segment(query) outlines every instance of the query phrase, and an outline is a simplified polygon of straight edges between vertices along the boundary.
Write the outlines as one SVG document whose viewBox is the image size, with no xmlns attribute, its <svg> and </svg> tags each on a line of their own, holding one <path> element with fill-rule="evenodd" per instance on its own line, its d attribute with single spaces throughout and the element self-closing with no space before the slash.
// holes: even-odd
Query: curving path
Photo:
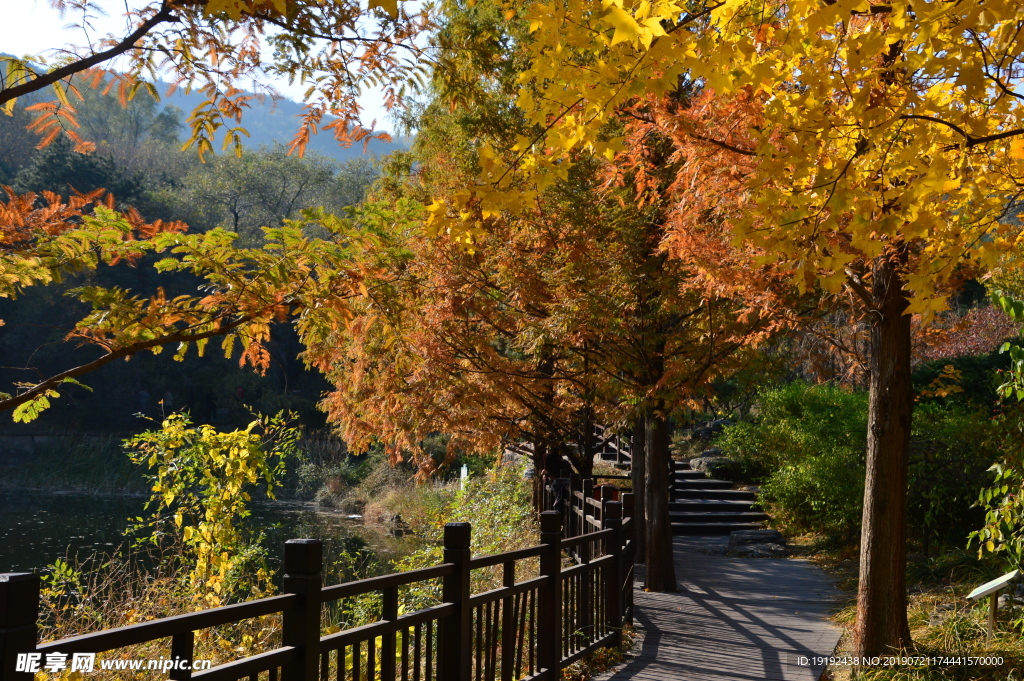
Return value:
<svg viewBox="0 0 1024 681">
<path fill-rule="evenodd" d="M 635 594 L 635 623 L 642 638 L 623 667 L 599 678 L 610 681 L 818 681 L 825 669 L 800 665 L 800 656 L 831 656 L 838 642 L 841 629 L 825 619 L 835 607 L 839 593 L 819 568 L 807 560 L 730 558 L 723 555 L 708 555 L 697 549 L 724 550 L 729 537 L 678 536 L 673 540 L 679 593 L 672 594 L 646 593 L 639 587 Z"/>
</svg>

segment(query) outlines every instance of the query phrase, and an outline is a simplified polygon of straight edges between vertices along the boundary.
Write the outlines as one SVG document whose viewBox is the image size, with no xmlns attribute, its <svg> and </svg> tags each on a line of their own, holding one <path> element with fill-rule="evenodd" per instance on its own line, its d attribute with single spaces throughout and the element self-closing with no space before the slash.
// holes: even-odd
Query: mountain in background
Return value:
<svg viewBox="0 0 1024 681">
<path fill-rule="evenodd" d="M 299 128 L 303 105 L 287 98 L 273 100 L 269 97 L 261 99 L 254 95 L 243 115 L 242 125 L 250 134 L 243 144 L 250 148 L 271 147 L 279 144 L 287 146 Z M 369 142 L 365 149 L 361 142 L 346 148 L 340 147 L 329 130 L 311 137 L 307 150 L 342 162 L 367 155 L 380 156 L 396 151 L 410 148 L 414 138 L 410 136 L 394 137 L 391 143 L 374 139 Z M 181 111 L 180 119 L 183 126 L 191 112 L 206 98 L 201 93 L 195 92 L 187 94 L 179 88 L 169 95 L 164 94 L 171 88 L 168 83 L 159 81 L 154 84 L 161 98 L 158 108 L 173 107 Z M 51 99 L 54 95 L 47 89 L 29 97 L 38 101 Z M 214 147 L 219 153 L 222 135 L 216 139 Z M 188 138 L 187 127 L 181 130 L 182 141 Z M 0 51 L 1 56 L 13 56 L 8 53 Z M 137 97 L 147 96 L 143 91 Z"/>
<path fill-rule="evenodd" d="M 287 98 L 275 100 L 266 97 L 262 102 L 255 96 L 250 101 L 250 107 L 243 112 L 242 125 L 249 133 L 249 138 L 244 142 L 245 146 L 258 147 L 279 144 L 288 145 L 298 130 L 304 109 L 303 105 Z M 365 154 L 379 156 L 411 147 L 413 137 L 394 137 L 390 143 L 375 139 L 370 141 L 365 151 L 361 142 L 344 149 L 335 140 L 330 131 L 325 131 L 311 137 L 307 150 L 342 161 L 361 156 Z M 162 97 L 160 105 L 176 107 L 182 111 L 181 119 L 184 123 L 193 110 L 204 101 L 205 95 L 198 93 L 187 94 L 179 88 L 172 95 L 164 96 L 169 87 L 167 83 L 158 82 L 156 86 Z M 214 148 L 221 151 L 218 143 Z M 184 130 L 183 138 L 189 134 Z"/>
</svg>

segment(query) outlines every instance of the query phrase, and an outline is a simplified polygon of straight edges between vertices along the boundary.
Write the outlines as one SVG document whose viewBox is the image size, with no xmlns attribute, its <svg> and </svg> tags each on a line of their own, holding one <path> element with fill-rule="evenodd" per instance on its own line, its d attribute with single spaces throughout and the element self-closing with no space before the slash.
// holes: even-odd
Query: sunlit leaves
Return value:
<svg viewBox="0 0 1024 681">
<path fill-rule="evenodd" d="M 732 223 L 737 237 L 774 254 L 791 268 L 798 288 L 821 284 L 832 292 L 844 284 L 850 264 L 874 258 L 899 239 L 915 244 L 906 279 L 913 294 L 909 311 L 929 314 L 943 306 L 943 287 L 959 266 L 988 267 L 1011 245 L 1017 222 L 1005 209 L 1017 194 L 1023 171 L 1019 121 L 1024 120 L 1024 103 L 1015 93 L 1024 45 L 1018 30 L 1024 8 L 1012 1 L 914 5 L 902 1 L 873 7 L 862 1 L 676 4 L 655 2 L 556 0 L 521 8 L 531 30 L 531 66 L 522 73 L 524 114 L 546 132 L 526 144 L 511 166 L 483 173 L 474 199 L 485 208 L 517 210 L 504 187 L 511 182 L 545 184 L 547 175 L 563 173 L 577 151 L 604 152 L 604 126 L 634 98 L 674 92 L 684 82 L 698 82 L 724 99 L 745 96 L 763 104 L 766 125 L 750 129 L 758 171 L 750 180 L 752 210 Z M 453 206 L 432 218 L 447 231 L 458 231 L 460 208 Z"/>
<path fill-rule="evenodd" d="M 116 84 L 122 103 L 144 88 L 155 95 L 154 80 L 169 80 L 173 88 L 202 93 L 205 101 L 191 114 L 189 143 L 204 156 L 215 151 L 214 138 L 224 132 L 224 149 L 238 150 L 246 134 L 240 118 L 249 96 L 240 94 L 245 87 L 261 97 L 278 95 L 271 83 L 278 78 L 306 85 L 306 113 L 298 124 L 291 150 L 301 155 L 310 136 L 318 130 L 329 130 L 340 144 L 347 145 L 374 137 L 387 138 L 361 119 L 359 97 L 365 87 L 381 88 L 388 108 L 399 107 L 411 89 L 424 82 L 427 71 L 420 35 L 431 27 L 426 8 L 412 8 L 398 0 L 373 1 L 366 5 L 348 1 L 294 0 L 215 0 L 193 3 L 165 3 L 152 0 L 130 9 L 125 21 L 134 27 L 135 34 L 99 37 L 89 48 L 68 48 L 65 57 L 52 64 L 0 56 L 0 106 L 9 114 L 19 96 L 51 86 L 56 100 L 35 104 L 36 126 L 46 144 L 59 134 L 66 134 L 85 150 L 77 136 L 73 99 L 81 96 L 80 85 L 107 91 Z M 114 14 L 126 11 L 119 3 L 99 1 L 96 9 Z M 123 72 L 103 71 L 105 61 L 120 55 Z"/>
<path fill-rule="evenodd" d="M 100 263 L 113 264 L 149 253 L 164 254 L 154 265 L 159 272 L 187 271 L 205 280 L 200 294 L 169 297 L 159 288 L 148 296 L 113 287 L 82 286 L 68 292 L 93 308 L 75 327 L 68 336 L 101 347 L 105 353 L 97 361 L 68 371 L 86 372 L 106 361 L 145 351 L 160 353 L 165 345 L 172 345 L 179 361 L 193 345 L 202 354 L 210 338 L 220 337 L 227 356 L 240 347 L 240 363 L 265 372 L 271 359 L 266 348 L 272 324 L 315 310 L 327 301 L 335 308 L 344 307 L 348 299 L 362 294 L 366 263 L 353 265 L 352 253 L 375 247 L 375 238 L 342 219 L 311 210 L 304 219 L 266 230 L 266 243 L 258 248 L 239 248 L 234 234 L 218 228 L 202 234 L 184 234 L 182 224 L 146 223 L 134 212 L 118 213 L 111 208 L 112 200 L 101 191 L 64 202 L 55 195 L 47 195 L 47 202 L 37 206 L 36 195 L 17 196 L 10 192 L 0 209 L 8 220 L 0 247 L 0 296 L 13 297 L 29 286 L 50 283 L 73 271 L 95 269 Z M 57 377 L 21 387 L 15 396 L 0 400 L 0 407 L 10 409 L 31 403 L 19 412 L 19 417 L 30 418 L 46 407 L 63 378 Z M 304 232 L 314 226 L 329 239 L 308 238 Z"/>
<path fill-rule="evenodd" d="M 233 599 L 264 595 L 270 587 L 266 567 L 251 549 L 251 539 L 238 521 L 248 516 L 252 491 L 262 486 L 271 500 L 285 470 L 286 458 L 295 454 L 299 431 L 289 424 L 286 416 L 260 417 L 244 429 L 223 433 L 208 425 L 194 426 L 184 414 L 174 414 L 163 421 L 160 429 L 145 432 L 126 442 L 132 461 L 147 468 L 152 493 L 147 507 L 151 512 L 150 520 L 139 523 L 135 530 L 146 530 L 143 540 L 158 544 L 169 520 L 195 563 L 189 574 L 189 584 L 198 607 L 215 607 Z"/>
</svg>

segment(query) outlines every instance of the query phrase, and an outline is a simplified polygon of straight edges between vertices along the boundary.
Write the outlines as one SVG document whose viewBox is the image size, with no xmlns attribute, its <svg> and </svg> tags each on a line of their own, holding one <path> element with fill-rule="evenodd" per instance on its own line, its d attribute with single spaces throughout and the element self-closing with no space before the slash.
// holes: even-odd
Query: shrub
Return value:
<svg viewBox="0 0 1024 681">
<path fill-rule="evenodd" d="M 840 535 L 851 535 L 859 525 L 863 488 L 867 401 L 866 394 L 846 390 L 830 384 L 809 386 L 801 381 L 762 391 L 759 397 L 756 420 L 727 427 L 716 443 L 727 455 L 736 458 L 747 476 L 761 483 L 760 501 L 772 511 L 778 521 L 795 530 L 817 530 Z"/>
<path fill-rule="evenodd" d="M 185 414 L 174 414 L 163 421 L 160 430 L 148 431 L 126 441 L 125 445 L 133 462 L 148 467 L 152 493 L 147 507 L 152 512 L 149 519 L 138 518 L 135 530 L 143 534 L 142 542 L 158 546 L 169 533 L 179 543 L 190 560 L 189 585 L 196 598 L 211 606 L 269 592 L 270 576 L 265 561 L 266 553 L 258 537 L 254 539 L 240 521 L 250 515 L 251 492 L 261 488 L 271 500 L 285 470 L 284 459 L 294 453 L 299 431 L 289 426 L 286 416 L 260 417 L 245 429 L 224 433 L 206 425 L 195 426 Z"/>
<path fill-rule="evenodd" d="M 747 474 L 761 485 L 760 500 L 782 525 L 796 531 L 814 530 L 850 540 L 857 534 L 861 520 L 867 423 L 867 393 L 846 390 L 830 384 L 814 386 L 796 382 L 762 391 L 755 420 L 727 427 L 716 443 L 726 454 L 738 459 Z M 990 442 L 994 425 L 986 412 L 961 401 L 934 399 L 917 404 L 912 427 L 908 519 L 910 536 L 921 541 L 926 553 L 932 541 L 951 541 L 958 544 L 980 523 L 980 512 L 971 508 L 986 479 L 985 471 L 992 458 Z"/>
<path fill-rule="evenodd" d="M 946 541 L 962 546 L 968 534 L 982 523 L 983 512 L 975 506 L 979 490 L 989 482 L 986 471 L 993 457 L 989 443 L 996 427 L 989 414 L 961 402 L 927 401 L 916 404 L 912 425 L 908 504 L 908 525 L 911 537 L 921 541 L 924 552 L 928 554 L 932 541 Z"/>
</svg>

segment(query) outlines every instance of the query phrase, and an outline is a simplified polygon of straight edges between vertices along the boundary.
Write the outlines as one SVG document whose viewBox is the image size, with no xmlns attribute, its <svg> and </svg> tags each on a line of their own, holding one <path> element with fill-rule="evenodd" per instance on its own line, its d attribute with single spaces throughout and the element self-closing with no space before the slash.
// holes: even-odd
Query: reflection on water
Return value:
<svg viewBox="0 0 1024 681">
<path fill-rule="evenodd" d="M 141 515 L 146 499 L 141 497 L 98 497 L 83 495 L 21 492 L 2 492 L 0 496 L 0 572 L 30 571 L 43 568 L 59 557 L 79 555 L 83 558 L 96 552 L 107 553 L 123 542 L 123 532 L 128 524 L 128 518 Z"/>
<path fill-rule="evenodd" d="M 131 518 L 144 515 L 145 497 L 104 496 L 52 493 L 8 492 L 0 492 L 0 572 L 39 571 L 59 558 L 77 555 L 82 560 L 96 553 L 107 554 L 125 541 L 123 534 Z M 254 503 L 252 515 L 247 521 L 250 527 L 264 532 L 272 570 L 279 570 L 283 556 L 283 543 L 290 538 L 318 538 L 324 542 L 325 567 L 342 566 L 329 572 L 346 573 L 345 566 L 356 567 L 372 558 L 372 553 L 364 540 L 353 532 L 357 525 L 343 515 L 319 512 L 309 505 L 296 502 Z"/>
</svg>

